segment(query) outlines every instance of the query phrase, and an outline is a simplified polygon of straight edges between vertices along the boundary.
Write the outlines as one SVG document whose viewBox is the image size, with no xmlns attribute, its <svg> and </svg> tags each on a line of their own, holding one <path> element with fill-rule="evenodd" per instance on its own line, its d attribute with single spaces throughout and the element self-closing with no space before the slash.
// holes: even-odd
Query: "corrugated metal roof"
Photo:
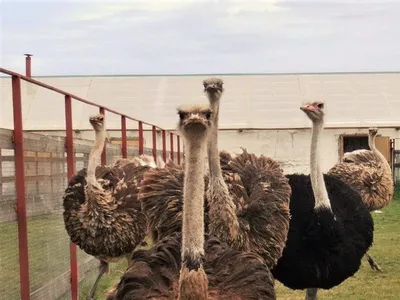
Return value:
<svg viewBox="0 0 400 300">
<path fill-rule="evenodd" d="M 226 91 L 221 102 L 221 128 L 278 128 L 309 127 L 309 122 L 299 110 L 299 106 L 306 101 L 321 99 L 326 101 L 327 120 L 326 127 L 400 126 L 400 73 L 348 73 L 346 74 L 334 74 L 222 75 Z M 175 107 L 185 103 L 207 102 L 202 89 L 202 81 L 207 75 L 175 76 L 163 76 L 116 76 L 41 77 L 41 81 L 65 90 L 92 101 L 109 107 L 168 129 L 174 128 L 177 120 Z M 24 128 L 29 130 L 64 129 L 63 97 L 41 88 L 23 82 L 23 106 Z M 7 78 L 0 78 L 1 100 L 0 127 L 12 128 L 11 80 Z M 74 129 L 89 129 L 88 116 L 98 111 L 81 103 L 73 103 Z M 106 124 L 109 129 L 120 128 L 119 118 L 109 116 Z"/>
</svg>

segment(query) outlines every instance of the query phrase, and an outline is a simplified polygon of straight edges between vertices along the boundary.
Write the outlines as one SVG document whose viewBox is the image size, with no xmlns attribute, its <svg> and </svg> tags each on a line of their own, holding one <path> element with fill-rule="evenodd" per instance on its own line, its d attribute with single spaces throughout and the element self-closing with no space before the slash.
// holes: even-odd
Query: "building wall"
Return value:
<svg viewBox="0 0 400 300">
<path fill-rule="evenodd" d="M 400 120 L 398 114 L 400 110 L 400 73 L 340 73 L 336 74 L 285 74 L 233 75 L 225 74 L 219 75 L 224 81 L 225 90 L 221 105 L 220 128 L 229 129 L 251 128 L 256 129 L 283 129 L 309 127 L 309 121 L 304 114 L 299 111 L 299 106 L 306 101 L 322 100 L 326 101 L 326 127 L 356 128 L 373 126 L 384 127 L 400 127 Z M 174 128 L 177 122 L 176 107 L 182 104 L 208 103 L 203 91 L 202 80 L 210 75 L 176 76 L 161 75 L 159 76 L 111 76 L 41 77 L 37 79 L 99 104 L 106 106 L 134 117 L 167 129 Z M 64 97 L 48 90 L 22 82 L 24 130 L 64 130 Z M 12 96 L 11 81 L 9 77 L 0 78 L 0 128 L 12 128 Z M 91 129 L 87 117 L 98 112 L 98 108 L 74 101 L 72 106 L 74 129 Z M 120 118 L 107 113 L 107 129 L 120 129 Z M 128 127 L 137 128 L 137 124 L 129 123 Z"/>
<path fill-rule="evenodd" d="M 274 131 L 270 130 L 256 131 L 245 131 L 241 132 L 233 131 L 227 131 L 220 133 L 220 148 L 229 150 L 235 152 L 239 152 L 242 145 L 250 151 L 259 155 L 262 154 L 272 157 L 281 162 L 285 172 L 290 173 L 294 172 L 309 173 L 309 163 L 310 149 L 311 129 L 302 129 L 300 130 L 280 130 Z M 342 134 L 354 134 L 367 133 L 366 129 L 361 130 L 355 129 L 326 129 L 323 134 L 321 144 L 321 156 L 322 170 L 326 173 L 333 165 L 339 161 L 339 139 Z M 388 136 L 392 138 L 400 138 L 399 132 L 394 129 L 382 129 L 378 132 L 383 136 Z"/>
<path fill-rule="evenodd" d="M 219 134 L 219 148 L 235 153 L 241 153 L 241 146 L 258 155 L 264 154 L 273 158 L 281 162 L 285 172 L 290 173 L 294 172 L 309 173 L 309 160 L 311 131 L 310 127 L 305 129 L 285 130 L 222 130 Z M 339 139 L 342 134 L 367 134 L 367 129 L 350 129 L 325 129 L 322 137 L 321 150 L 322 166 L 324 173 L 339 160 Z M 400 149 L 400 131 L 392 128 L 378 130 L 380 135 L 399 139 L 395 148 Z M 93 139 L 94 136 L 93 131 L 85 131 L 75 132 L 76 138 Z M 144 131 L 144 143 L 145 147 L 152 148 L 152 136 L 150 131 Z M 120 132 L 116 131 L 108 131 L 109 137 L 120 137 Z M 162 145 L 161 134 L 157 134 L 157 148 L 161 149 Z M 128 138 L 137 138 L 137 131 L 128 131 Z M 51 135 L 63 135 L 63 132 L 56 132 L 52 131 Z M 167 136 L 167 149 L 170 149 L 169 139 Z M 175 141 L 174 149 L 177 149 Z M 181 141 L 181 152 L 183 149 Z"/>
</svg>

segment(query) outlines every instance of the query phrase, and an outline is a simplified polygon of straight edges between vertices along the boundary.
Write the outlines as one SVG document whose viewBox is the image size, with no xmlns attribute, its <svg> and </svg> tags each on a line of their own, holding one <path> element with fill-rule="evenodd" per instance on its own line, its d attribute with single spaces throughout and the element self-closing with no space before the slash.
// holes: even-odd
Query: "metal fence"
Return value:
<svg viewBox="0 0 400 300">
<path fill-rule="evenodd" d="M 400 181 L 400 148 L 396 148 L 399 147 L 400 147 L 400 139 L 393 139 L 394 148 L 393 153 L 393 163 L 392 165 L 394 181 L 396 185 L 399 185 Z"/>
<path fill-rule="evenodd" d="M 88 272 L 97 266 L 98 262 L 71 243 L 65 230 L 62 215 L 62 197 L 69 178 L 78 170 L 86 166 L 92 141 L 73 138 L 72 105 L 73 101 L 79 101 L 98 108 L 100 113 L 119 116 L 121 123 L 121 144 L 107 144 L 102 154 L 101 164 L 111 163 L 121 157 L 125 158 L 143 153 L 152 154 L 155 159 L 159 155 L 166 161 L 167 157 L 180 163 L 181 159 L 180 137 L 153 124 L 150 124 L 89 101 L 31 78 L 29 65 L 25 76 L 0 67 L 0 72 L 11 76 L 14 125 L 13 130 L 0 129 L 0 233 L 1 240 L 0 251 L 0 298 L 10 300 L 19 299 L 23 300 L 34 299 L 78 299 L 78 285 L 85 277 Z M 64 103 L 65 117 L 65 136 L 53 136 L 24 132 L 22 114 L 23 102 L 21 90 L 21 82 L 27 82 L 55 92 L 60 95 Z M 127 146 L 127 121 L 137 123 L 138 147 Z M 144 126 L 152 130 L 151 148 L 144 148 Z M 157 145 L 157 133 L 161 133 L 161 145 Z M 167 139 L 169 146 L 167 150 Z"/>
</svg>

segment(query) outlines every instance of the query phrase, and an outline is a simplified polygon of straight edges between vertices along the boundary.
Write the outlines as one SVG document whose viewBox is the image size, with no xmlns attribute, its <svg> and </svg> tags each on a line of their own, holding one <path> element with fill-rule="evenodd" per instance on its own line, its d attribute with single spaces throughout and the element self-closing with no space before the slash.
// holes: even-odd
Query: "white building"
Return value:
<svg viewBox="0 0 400 300">
<path fill-rule="evenodd" d="M 379 127 L 382 138 L 378 140 L 378 147 L 390 158 L 390 139 L 400 140 L 400 73 L 343 73 L 341 74 L 290 74 L 216 75 L 223 78 L 226 91 L 222 99 L 220 120 L 220 148 L 236 152 L 243 146 L 253 153 L 270 156 L 284 163 L 284 167 L 287 172 L 308 172 L 310 133 L 310 122 L 299 109 L 300 105 L 307 101 L 324 100 L 326 104 L 326 123 L 323 140 L 323 170 L 326 171 L 339 160 L 342 152 L 367 145 L 366 133 L 369 127 Z M 166 129 L 174 129 L 177 122 L 176 107 L 181 104 L 194 103 L 208 103 L 203 92 L 202 81 L 208 75 L 167 76 L 98 76 L 68 77 L 36 77 L 39 80 L 89 100 Z M 23 83 L 23 109 L 24 129 L 32 131 L 48 131 L 52 134 L 62 134 L 65 125 L 63 96 L 31 84 Z M 73 101 L 73 125 L 77 136 L 91 139 L 93 135 L 88 122 L 88 116 L 98 112 L 97 108 Z M 1 77 L 0 82 L 0 128 L 12 128 L 12 112 L 11 81 L 9 77 Z M 106 114 L 107 126 L 111 136 L 119 136 L 120 122 L 118 117 Z M 128 122 L 129 137 L 136 136 L 137 122 Z M 145 145 L 151 147 L 151 132 L 145 132 Z"/>
</svg>

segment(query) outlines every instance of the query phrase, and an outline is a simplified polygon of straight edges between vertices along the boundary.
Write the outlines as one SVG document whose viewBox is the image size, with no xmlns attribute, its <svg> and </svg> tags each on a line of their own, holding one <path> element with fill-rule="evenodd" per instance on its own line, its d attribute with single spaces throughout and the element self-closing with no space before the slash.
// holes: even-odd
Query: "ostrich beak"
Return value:
<svg viewBox="0 0 400 300">
<path fill-rule="evenodd" d="M 316 108 L 313 106 L 309 104 L 303 106 L 301 106 L 300 109 L 301 110 L 305 112 L 308 111 L 316 111 Z"/>
</svg>

